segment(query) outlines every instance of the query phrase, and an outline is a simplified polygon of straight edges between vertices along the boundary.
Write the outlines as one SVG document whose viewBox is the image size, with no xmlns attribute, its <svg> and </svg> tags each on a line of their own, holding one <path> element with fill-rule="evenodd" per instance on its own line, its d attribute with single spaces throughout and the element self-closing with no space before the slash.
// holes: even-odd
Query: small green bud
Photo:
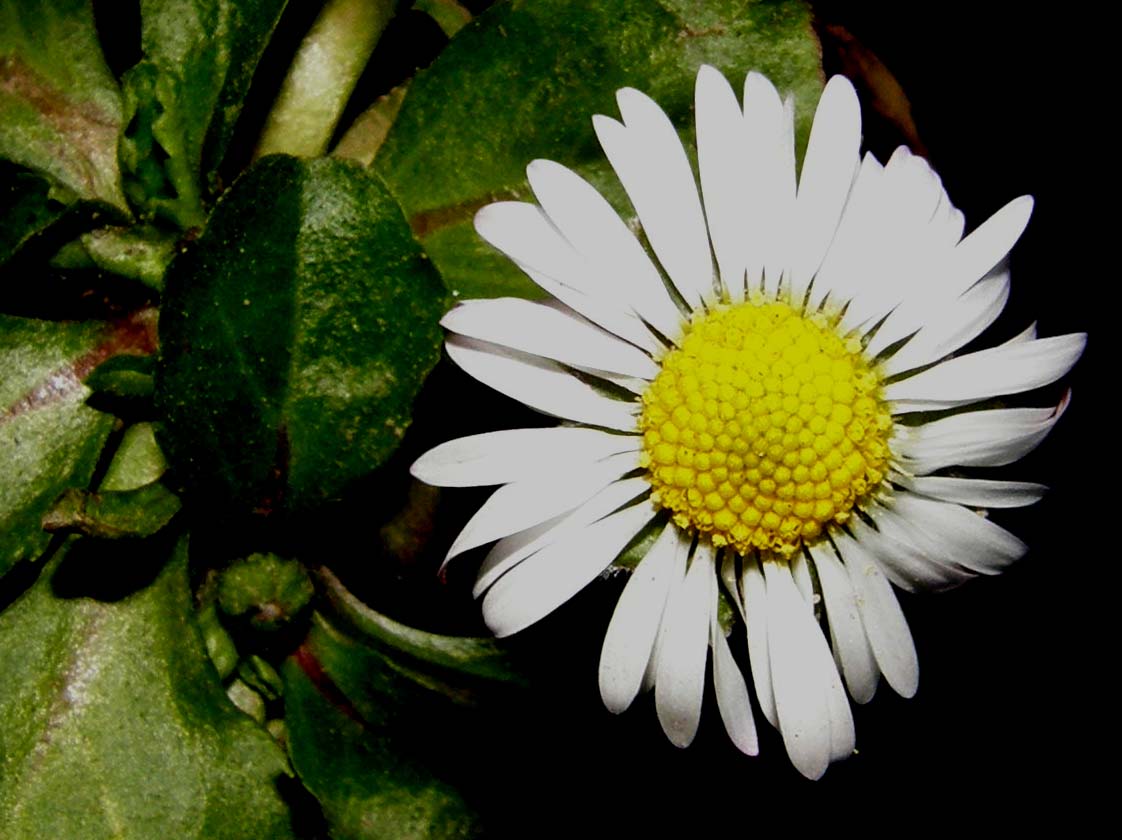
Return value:
<svg viewBox="0 0 1122 840">
<path fill-rule="evenodd" d="M 254 554 L 238 562 L 221 572 L 218 587 L 218 601 L 223 611 L 232 617 L 246 619 L 255 629 L 276 630 L 288 624 L 308 605 L 314 593 L 314 586 L 302 564 L 295 560 L 287 560 L 272 554 Z"/>
</svg>

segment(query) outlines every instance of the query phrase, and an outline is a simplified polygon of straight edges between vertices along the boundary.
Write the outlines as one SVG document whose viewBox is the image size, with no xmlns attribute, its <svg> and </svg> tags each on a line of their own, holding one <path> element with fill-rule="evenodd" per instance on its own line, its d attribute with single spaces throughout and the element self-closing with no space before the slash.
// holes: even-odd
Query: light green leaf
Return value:
<svg viewBox="0 0 1122 840">
<path fill-rule="evenodd" d="M 414 230 L 454 293 L 467 297 L 541 294 L 519 270 L 476 237 L 470 226 L 473 215 L 482 206 L 496 199 L 531 199 L 523 170 L 533 158 L 552 158 L 583 173 L 629 217 L 634 216 L 608 170 L 590 123 L 593 113 L 619 114 L 613 96 L 620 87 L 633 86 L 654 97 L 687 136 L 691 135 L 694 80 L 701 63 L 715 64 L 738 88 L 750 68 L 766 73 L 780 90 L 795 93 L 800 147 L 805 141 L 822 82 L 819 47 L 805 4 L 727 0 L 703 4 L 683 0 L 541 0 L 533 3 L 500 3 L 463 28 L 428 70 L 417 73 L 394 124 L 374 163 L 403 205 Z"/>
<path fill-rule="evenodd" d="M 100 49 L 89 0 L 0 0 L 0 156 L 44 173 L 82 199 L 102 201 L 128 212 L 121 189 L 117 155 L 118 136 L 122 126 L 122 109 L 118 85 L 106 65 Z"/>
<path fill-rule="evenodd" d="M 237 182 L 218 205 L 203 236 L 170 267 L 161 324 L 161 358 L 157 373 L 157 405 L 167 422 L 162 440 L 171 460 L 205 503 L 261 510 L 305 508 L 338 496 L 351 481 L 371 471 L 395 450 L 410 421 L 413 398 L 439 355 L 442 335 L 437 322 L 445 307 L 444 287 L 412 237 L 398 206 L 377 177 L 359 165 L 330 158 L 307 162 L 284 156 L 267 157 Z"/>
<path fill-rule="evenodd" d="M 51 532 L 67 531 L 105 539 L 142 538 L 153 536 L 169 524 L 181 507 L 178 497 L 156 482 L 136 489 L 117 491 L 91 492 L 73 488 L 65 492 L 43 519 L 43 529 Z"/>
<path fill-rule="evenodd" d="M 89 391 L 81 382 L 98 363 L 118 353 L 152 352 L 151 313 L 110 326 L 100 322 L 72 323 L 48 322 L 0 315 L 0 469 L 5 479 L 0 485 L 0 576 L 21 559 L 37 556 L 45 547 L 50 536 L 41 529 L 40 521 L 64 489 L 87 486 L 113 422 L 112 418 L 85 405 Z"/>
<path fill-rule="evenodd" d="M 292 836 L 287 809 L 278 794 L 275 781 L 287 771 L 285 759 L 273 740 L 230 704 L 206 655 L 195 621 L 187 574 L 185 542 L 152 585 L 114 603 L 56 596 L 52 586 L 53 563 L 40 580 L 0 617 L 0 759 L 0 804 L 6 840 L 168 837 L 185 840 L 282 838 Z"/>
</svg>

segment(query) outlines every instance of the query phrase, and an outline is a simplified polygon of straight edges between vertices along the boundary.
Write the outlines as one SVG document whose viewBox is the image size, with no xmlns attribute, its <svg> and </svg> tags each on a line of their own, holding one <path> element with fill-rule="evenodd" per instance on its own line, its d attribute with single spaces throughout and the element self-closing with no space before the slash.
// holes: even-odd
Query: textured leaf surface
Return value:
<svg viewBox="0 0 1122 840">
<path fill-rule="evenodd" d="M 114 603 L 56 596 L 49 571 L 0 618 L 0 720 L 0 804 L 6 840 L 113 838 L 281 838 L 291 836 L 288 814 L 274 784 L 287 769 L 282 752 L 268 736 L 229 704 L 205 653 L 195 621 L 187 579 L 185 550 L 181 547 L 153 585 Z"/>
<path fill-rule="evenodd" d="M 111 325 L 100 322 L 73 324 L 0 316 L 0 460 L 0 465 L 6 480 L 0 484 L 0 575 L 21 559 L 35 556 L 45 547 L 49 537 L 40 527 L 40 520 L 61 493 L 69 487 L 84 487 L 89 481 L 113 419 L 83 404 L 90 391 L 81 382 L 92 369 L 108 358 L 121 353 L 152 352 L 151 316 L 147 314 Z"/>
<path fill-rule="evenodd" d="M 1 0 L 0 5 L 0 135 L 0 155 L 48 175 L 79 197 L 102 201 L 125 210 L 117 158 L 117 142 L 122 123 L 121 93 L 101 54 L 89 0 Z"/>
<path fill-rule="evenodd" d="M 202 201 L 208 178 L 221 161 L 257 64 L 287 0 L 141 0 L 143 61 L 126 76 L 130 123 L 121 151 L 130 171 L 130 198 L 145 209 L 162 213 L 185 227 L 200 225 L 203 219 Z"/>
<path fill-rule="evenodd" d="M 811 28 L 809 9 L 798 3 L 772 3 L 729 0 L 703 4 L 679 0 L 579 0 L 543 0 L 531 3 L 499 4 L 462 29 L 431 67 L 417 75 L 375 164 L 401 201 L 413 227 L 451 289 L 466 297 L 518 294 L 541 296 L 519 270 L 476 237 L 470 223 L 477 208 L 497 198 L 530 198 L 523 170 L 533 158 L 551 158 L 584 173 L 629 216 L 633 215 L 608 171 L 590 123 L 593 113 L 619 115 L 614 98 L 617 89 L 631 85 L 655 98 L 684 133 L 692 133 L 693 86 L 699 64 L 715 64 L 739 89 L 749 69 L 763 71 L 781 90 L 796 94 L 799 146 L 804 145 L 822 83 L 819 46 Z"/>
<path fill-rule="evenodd" d="M 441 730 L 431 703 L 426 703 L 414 683 L 401 677 L 379 654 L 332 628 L 324 619 L 318 617 L 307 642 L 284 666 L 286 719 L 291 757 L 298 775 L 322 804 L 334 837 L 361 840 L 392 837 L 407 840 L 476 837 L 475 818 L 453 786 L 434 773 L 421 758 L 423 742 Z M 451 755 L 455 745 L 445 744 Z M 427 711 L 434 719 L 424 720 Z"/>
<path fill-rule="evenodd" d="M 423 257 L 397 205 L 376 176 L 354 163 L 328 159 L 307 162 L 277 155 L 263 160 L 234 186 L 217 207 L 202 238 L 170 267 L 161 326 L 162 355 L 157 377 L 157 402 L 166 418 L 165 443 L 171 460 L 207 502 L 267 510 L 305 507 L 336 496 L 349 482 L 378 466 L 396 448 L 411 417 L 412 402 L 421 382 L 439 357 L 445 293 L 437 275 Z"/>
</svg>

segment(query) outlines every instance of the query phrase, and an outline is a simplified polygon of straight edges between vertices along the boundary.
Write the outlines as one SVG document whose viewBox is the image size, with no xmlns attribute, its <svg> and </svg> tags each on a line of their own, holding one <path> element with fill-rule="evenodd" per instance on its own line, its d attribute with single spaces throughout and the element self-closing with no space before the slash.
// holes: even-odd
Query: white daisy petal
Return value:
<svg viewBox="0 0 1122 840">
<path fill-rule="evenodd" d="M 859 262 L 865 260 L 868 250 L 875 247 L 877 214 L 883 167 L 871 154 L 866 154 L 858 168 L 840 224 L 811 288 L 808 304 L 812 310 L 821 305 L 828 296 L 835 305 L 843 305 L 856 295 L 861 278 Z"/>
<path fill-rule="evenodd" d="M 538 411 L 582 423 L 633 433 L 636 428 L 637 403 L 608 398 L 555 363 L 495 345 L 460 336 L 450 336 L 445 343 L 450 358 L 472 377 Z"/>
<path fill-rule="evenodd" d="M 942 501 L 977 507 L 992 508 L 1003 508 L 1027 506 L 1039 501 L 1048 489 L 1045 485 L 1030 482 L 977 479 L 956 477 L 925 476 L 909 479 L 907 483 L 908 488 L 918 494 Z"/>
<path fill-rule="evenodd" d="M 713 272 L 708 235 L 692 169 L 674 127 L 660 107 L 644 94 L 631 87 L 616 92 L 623 123 L 601 116 L 594 117 L 594 128 L 604 151 L 629 196 L 657 257 L 676 288 L 692 309 L 714 296 Z"/>
<path fill-rule="evenodd" d="M 795 583 L 807 605 L 813 610 L 815 603 L 814 585 L 810 575 L 809 566 L 803 554 L 796 554 L 790 561 L 790 570 Z"/>
<path fill-rule="evenodd" d="M 796 769 L 808 778 L 817 779 L 824 773 L 833 755 L 831 728 L 831 702 L 827 689 L 828 674 L 822 673 L 824 657 L 831 671 L 833 666 L 823 638 L 785 563 L 766 560 L 763 564 L 767 590 L 769 659 L 779 727 L 789 756 Z"/>
<path fill-rule="evenodd" d="M 440 323 L 449 331 L 577 367 L 592 367 L 615 373 L 649 380 L 657 376 L 659 369 L 649 356 L 634 346 L 599 328 L 571 312 L 518 298 L 499 298 L 495 299 L 464 301 L 447 313 Z"/>
<path fill-rule="evenodd" d="M 773 727 L 778 728 L 778 717 L 776 713 L 769 648 L 768 600 L 764 576 L 756 557 L 744 557 L 741 577 L 746 633 L 750 663 L 757 699 L 765 717 Z"/>
<path fill-rule="evenodd" d="M 740 104 L 726 78 L 713 67 L 705 65 L 698 72 L 695 94 L 698 157 L 701 186 L 709 232 L 723 285 L 731 301 L 740 302 L 745 299 L 746 241 L 744 226 L 750 188 L 746 155 L 747 135 Z"/>
<path fill-rule="evenodd" d="M 841 320 L 842 329 L 847 330 L 877 323 L 909 296 L 929 284 L 939 247 L 943 242 L 939 227 L 931 222 L 942 192 L 941 183 L 925 161 L 901 146 L 885 166 L 880 182 L 874 214 L 875 239 L 873 244 L 859 253 L 851 269 L 855 275 L 850 284 L 856 291 Z"/>
<path fill-rule="evenodd" d="M 884 388 L 887 400 L 927 405 L 932 409 L 957 406 L 995 396 L 1023 392 L 1051 383 L 1066 374 L 1080 357 L 1086 342 L 1085 332 L 990 348 L 950 359 L 913 376 L 891 383 Z"/>
<path fill-rule="evenodd" d="M 668 738 L 675 746 L 686 747 L 692 742 L 698 728 L 704 691 L 710 616 L 715 604 L 716 574 L 713 548 L 707 540 L 698 544 L 682 585 L 667 602 L 666 633 L 658 652 L 655 682 L 655 706 L 660 723 Z"/>
<path fill-rule="evenodd" d="M 836 232 L 860 160 L 861 120 L 859 103 L 852 84 L 843 76 L 834 76 L 826 85 L 817 108 L 798 184 L 791 258 L 792 262 L 790 279 L 793 302 L 801 302 L 812 278 L 819 268 Z"/>
<path fill-rule="evenodd" d="M 504 637 L 513 634 L 536 622 L 566 602 L 604 570 L 628 543 L 658 512 L 646 500 L 607 517 L 583 530 L 545 548 L 516 566 L 498 580 L 488 591 L 483 600 L 483 617 L 495 636 Z"/>
<path fill-rule="evenodd" d="M 1002 261 L 1020 237 L 1028 223 L 1033 207 L 1032 196 L 1022 196 L 1008 203 L 957 245 L 940 274 L 944 286 L 951 292 L 957 294 L 967 289 Z"/>
<path fill-rule="evenodd" d="M 905 337 L 916 327 L 922 325 L 901 348 L 891 355 L 882 365 L 883 375 L 890 377 L 935 361 L 962 347 L 988 327 L 1000 314 L 1009 298 L 1010 280 L 1008 271 L 1001 270 L 986 277 L 957 298 L 941 302 L 929 301 L 925 314 L 920 314 L 917 306 L 915 318 L 908 322 L 893 318 L 898 309 L 879 328 L 866 347 L 866 352 L 874 357 L 891 345 Z"/>
<path fill-rule="evenodd" d="M 986 518 L 960 505 L 932 500 L 901 490 L 895 494 L 892 503 L 900 515 L 928 534 L 932 539 L 941 541 L 947 556 L 959 565 L 980 574 L 995 574 L 1022 557 L 1027 550 L 1026 543 Z"/>
<path fill-rule="evenodd" d="M 1004 344 L 1015 344 L 1023 342 L 1035 340 L 1037 337 L 1037 322 L 1033 321 L 1026 329 L 1004 342 Z"/>
<path fill-rule="evenodd" d="M 819 544 L 810 547 L 825 603 L 832 648 L 850 694 L 857 703 L 866 704 L 874 695 L 880 674 L 863 627 L 856 596 L 844 568 L 827 545 Z"/>
<path fill-rule="evenodd" d="M 614 480 L 637 468 L 639 460 L 637 453 L 626 452 L 611 456 L 593 464 L 573 468 L 565 472 L 546 473 L 533 478 L 505 485 L 494 492 L 469 521 L 450 548 L 446 560 L 471 549 L 534 526 L 576 507 L 591 498 Z"/>
<path fill-rule="evenodd" d="M 663 347 L 630 308 L 619 301 L 610 279 L 602 277 L 594 266 L 577 254 L 537 206 L 520 202 L 498 202 L 484 207 L 474 216 L 474 225 L 480 236 L 511 258 L 535 283 L 555 298 L 603 328 L 649 352 L 657 352 Z"/>
<path fill-rule="evenodd" d="M 749 290 L 763 287 L 774 293 L 786 267 L 789 251 L 790 222 L 794 213 L 796 189 L 793 142 L 793 127 L 790 113 L 771 82 L 759 73 L 750 72 L 745 80 L 744 95 L 744 121 L 747 128 L 748 141 L 744 156 L 748 170 L 749 189 L 746 214 L 742 228 L 746 241 L 747 281 Z"/>
<path fill-rule="evenodd" d="M 629 228 L 597 190 L 568 168 L 548 160 L 535 160 L 527 168 L 528 181 L 549 219 L 577 252 L 598 267 L 601 275 L 617 284 L 620 301 L 670 339 L 677 339 L 683 316 L 670 297 L 658 271 Z"/>
<path fill-rule="evenodd" d="M 591 464 L 613 454 L 640 450 L 641 438 L 635 435 L 620 435 L 589 428 L 567 427 L 513 429 L 475 435 L 448 441 L 426 452 L 409 468 L 413 476 L 431 485 L 445 487 L 485 486 L 509 483 L 580 464 Z"/>
<path fill-rule="evenodd" d="M 716 605 L 711 611 L 710 628 L 710 643 L 713 653 L 713 678 L 718 707 L 729 738 L 737 748 L 746 754 L 754 756 L 758 754 L 758 737 L 746 682 L 733 656 L 727 640 L 720 626 Z M 716 587 L 713 592 L 716 598 Z"/>
<path fill-rule="evenodd" d="M 878 530 L 874 531 L 859 521 L 853 522 L 852 527 L 859 544 L 875 556 L 885 574 L 898 586 L 907 591 L 927 590 L 938 591 L 952 588 L 975 576 L 975 573 L 955 563 L 946 553 L 940 544 L 890 508 L 877 507 L 871 512 Z"/>
<path fill-rule="evenodd" d="M 856 596 L 866 634 L 878 666 L 893 689 L 904 698 L 914 696 L 918 686 L 918 661 L 911 633 L 897 599 L 876 561 L 857 541 L 840 531 L 837 536 L 837 545 L 849 574 L 849 578 Z"/>
<path fill-rule="evenodd" d="M 1004 466 L 1019 459 L 1039 445 L 1070 405 L 1070 392 L 1067 392 L 1055 409 L 995 409 L 965 412 L 913 427 L 899 429 L 892 446 L 900 457 L 902 466 L 913 475 L 923 475 L 948 466 Z"/>
<path fill-rule="evenodd" d="M 599 666 L 599 684 L 602 700 L 609 711 L 617 714 L 628 708 L 638 693 L 651 656 L 674 575 L 676 553 L 689 550 L 689 537 L 671 521 L 647 554 L 634 570 L 623 590 L 605 635 Z"/>
<path fill-rule="evenodd" d="M 614 481 L 579 507 L 497 541 L 482 562 L 473 589 L 473 596 L 478 598 L 504 573 L 531 555 L 614 512 L 649 490 L 649 485 L 645 478 L 636 477 Z"/>
</svg>

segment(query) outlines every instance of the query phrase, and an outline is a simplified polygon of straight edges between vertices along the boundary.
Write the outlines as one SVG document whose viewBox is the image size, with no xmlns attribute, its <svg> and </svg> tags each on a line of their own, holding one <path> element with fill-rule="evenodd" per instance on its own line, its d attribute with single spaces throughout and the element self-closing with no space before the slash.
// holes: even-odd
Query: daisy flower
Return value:
<svg viewBox="0 0 1122 840">
<path fill-rule="evenodd" d="M 590 184 L 557 162 L 534 160 L 526 172 L 537 203 L 501 202 L 484 207 L 475 218 L 478 234 L 514 261 L 552 300 L 491 299 L 462 302 L 444 317 L 449 357 L 475 379 L 562 422 L 554 428 L 513 429 L 452 440 L 426 453 L 412 467 L 416 477 L 440 487 L 500 485 L 456 538 L 447 558 L 493 542 L 474 585 L 487 623 L 498 636 L 513 634 L 544 617 L 597 577 L 641 534 L 657 534 L 621 594 L 604 640 L 598 680 L 606 708 L 619 713 L 651 686 L 661 726 L 674 745 L 688 746 L 698 729 L 710 651 L 717 708 L 732 742 L 748 755 L 759 748 L 748 685 L 717 619 L 722 587 L 743 620 L 755 700 L 800 772 L 813 779 L 854 750 L 855 734 L 849 701 L 870 701 L 881 677 L 903 697 L 917 691 L 916 649 L 893 589 L 939 589 L 1001 570 L 1024 554 L 1027 546 L 978 510 L 1031 504 L 1045 491 L 1040 484 L 960 476 L 958 468 L 1006 466 L 1036 447 L 1066 407 L 994 408 L 984 402 L 1050 384 L 1071 369 L 1086 343 L 1083 333 L 1038 339 L 1033 328 L 1000 345 L 954 356 L 993 322 L 1007 301 L 1010 280 L 1004 259 L 1030 220 L 1032 198 L 1016 198 L 965 237 L 963 220 L 928 163 L 901 147 L 885 165 L 861 151 L 860 106 L 850 81 L 836 76 L 825 86 L 797 178 L 792 107 L 763 75 L 749 73 L 741 100 L 718 70 L 703 66 L 696 79 L 697 179 L 674 126 L 654 101 L 633 88 L 616 94 L 622 119 L 593 116 L 594 131 L 633 206 L 649 249 Z"/>
</svg>

